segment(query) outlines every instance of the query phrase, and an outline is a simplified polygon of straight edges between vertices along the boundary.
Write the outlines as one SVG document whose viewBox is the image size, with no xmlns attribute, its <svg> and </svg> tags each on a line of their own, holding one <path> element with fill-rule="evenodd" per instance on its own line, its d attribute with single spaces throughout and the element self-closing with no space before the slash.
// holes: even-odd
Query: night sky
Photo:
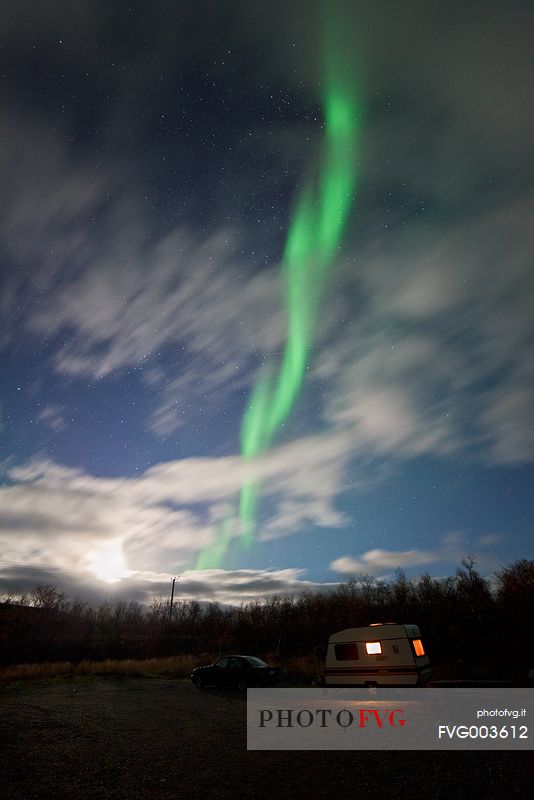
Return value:
<svg viewBox="0 0 534 800">
<path fill-rule="evenodd" d="M 534 557 L 532 530 L 534 438 L 533 123 L 534 15 L 527 2 L 264 2 L 28 2 L 0 6 L 1 63 L 0 302 L 0 593 L 22 593 L 39 583 L 52 583 L 72 597 L 150 599 L 168 595 L 171 577 L 180 575 L 178 597 L 231 602 L 338 582 L 357 575 L 450 575 L 470 553 L 485 576 L 517 559 Z M 303 203 L 308 204 L 309 246 L 300 261 L 303 273 L 292 286 L 288 243 Z M 286 414 L 271 422 L 281 375 L 295 387 Z M 329 123 L 325 104 L 334 87 L 348 98 L 342 122 Z M 322 213 L 338 221 L 329 255 L 319 253 Z M 324 190 L 328 173 L 345 192 L 337 204 Z M 303 356 L 299 366 L 291 345 L 298 320 Z M 255 495 L 245 512 L 247 486 Z"/>
</svg>

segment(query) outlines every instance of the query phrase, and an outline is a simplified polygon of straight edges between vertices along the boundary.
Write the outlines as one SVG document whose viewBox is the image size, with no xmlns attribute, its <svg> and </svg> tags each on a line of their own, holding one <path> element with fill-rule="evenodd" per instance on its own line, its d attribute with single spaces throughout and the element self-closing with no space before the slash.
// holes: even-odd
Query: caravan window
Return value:
<svg viewBox="0 0 534 800">
<path fill-rule="evenodd" d="M 335 656 L 336 660 L 340 661 L 349 660 L 358 660 L 359 658 L 358 645 L 354 642 L 350 643 L 343 643 L 334 645 L 335 652 Z"/>
</svg>

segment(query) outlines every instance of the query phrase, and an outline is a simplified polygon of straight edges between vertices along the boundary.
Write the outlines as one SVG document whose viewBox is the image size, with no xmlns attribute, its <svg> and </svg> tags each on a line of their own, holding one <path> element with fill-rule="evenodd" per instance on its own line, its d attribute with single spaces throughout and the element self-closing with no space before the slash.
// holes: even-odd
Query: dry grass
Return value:
<svg viewBox="0 0 534 800">
<path fill-rule="evenodd" d="M 323 679 L 324 675 L 324 661 L 311 655 L 282 659 L 274 657 L 265 659 L 269 662 L 279 666 L 282 671 L 283 679 L 291 683 L 303 683 L 307 685 L 314 684 Z"/>
<path fill-rule="evenodd" d="M 188 676 L 194 667 L 200 663 L 196 657 L 186 655 L 164 658 L 158 658 L 142 660 L 114 660 L 94 661 L 84 660 L 80 662 L 49 662 L 14 665 L 0 668 L 0 682 L 27 680 L 36 680 L 60 676 L 99 675 L 128 675 L 167 676 L 179 678 Z"/>
<path fill-rule="evenodd" d="M 83 660 L 79 662 L 54 662 L 32 663 L 0 667 L 0 682 L 48 679 L 55 677 L 69 677 L 85 675 L 116 675 L 163 676 L 177 678 L 187 677 L 197 665 L 211 663 L 214 659 L 213 654 L 204 654 L 200 657 L 186 655 L 140 660 L 135 659 L 117 660 L 110 659 L 99 661 Z M 267 655 L 265 660 L 280 667 L 282 672 L 282 682 L 312 684 L 322 679 L 324 671 L 324 662 L 312 656 L 306 656 L 282 659 Z"/>
</svg>

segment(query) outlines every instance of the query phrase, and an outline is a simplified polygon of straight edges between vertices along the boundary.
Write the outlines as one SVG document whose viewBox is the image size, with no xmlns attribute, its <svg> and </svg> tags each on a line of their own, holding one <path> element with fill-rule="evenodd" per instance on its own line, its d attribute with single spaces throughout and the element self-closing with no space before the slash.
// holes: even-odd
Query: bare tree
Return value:
<svg viewBox="0 0 534 800">
<path fill-rule="evenodd" d="M 29 592 L 29 604 L 35 607 L 39 608 L 59 610 L 64 606 L 66 599 L 66 595 L 51 584 L 37 586 Z"/>
</svg>

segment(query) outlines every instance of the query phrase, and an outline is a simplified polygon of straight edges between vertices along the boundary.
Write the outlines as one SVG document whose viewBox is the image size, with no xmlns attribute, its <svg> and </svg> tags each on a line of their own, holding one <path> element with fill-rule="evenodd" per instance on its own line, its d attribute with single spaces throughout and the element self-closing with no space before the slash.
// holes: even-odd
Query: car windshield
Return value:
<svg viewBox="0 0 534 800">
<path fill-rule="evenodd" d="M 258 658 L 254 657 L 246 656 L 244 658 L 253 666 L 261 666 L 263 667 L 268 665 L 263 661 Z"/>
</svg>

